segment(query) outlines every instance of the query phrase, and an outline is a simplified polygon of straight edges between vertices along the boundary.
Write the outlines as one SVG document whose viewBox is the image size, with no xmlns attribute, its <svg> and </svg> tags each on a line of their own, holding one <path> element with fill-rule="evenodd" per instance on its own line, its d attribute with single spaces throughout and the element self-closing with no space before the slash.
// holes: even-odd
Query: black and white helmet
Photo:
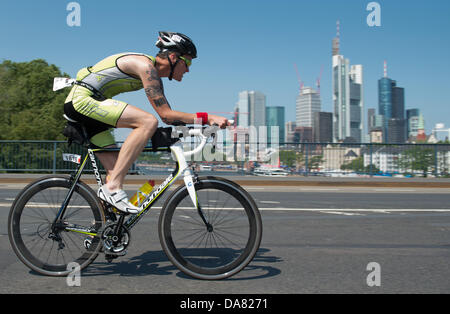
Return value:
<svg viewBox="0 0 450 314">
<path fill-rule="evenodd" d="M 181 33 L 160 31 L 158 39 L 155 45 L 162 51 L 173 51 L 181 53 L 183 55 L 185 54 L 190 56 L 193 58 L 197 58 L 197 50 L 194 44 L 191 39 L 187 36 Z"/>
</svg>

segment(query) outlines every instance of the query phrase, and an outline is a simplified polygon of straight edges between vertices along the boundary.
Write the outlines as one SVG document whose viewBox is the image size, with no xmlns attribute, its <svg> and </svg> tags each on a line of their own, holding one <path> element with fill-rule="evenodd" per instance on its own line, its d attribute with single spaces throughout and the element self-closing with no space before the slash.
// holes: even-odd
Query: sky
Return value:
<svg viewBox="0 0 450 314">
<path fill-rule="evenodd" d="M 340 52 L 354 64 L 363 64 L 365 116 L 367 121 L 367 109 L 375 108 L 378 114 L 378 81 L 383 75 L 383 62 L 387 60 L 389 77 L 397 81 L 397 86 L 405 88 L 405 109 L 418 108 L 424 115 L 427 133 L 439 122 L 450 128 L 450 101 L 446 92 L 450 87 L 450 0 L 378 0 L 381 26 L 370 27 L 367 22 L 369 0 L 193 0 L 189 1 L 171 0 L 130 0 L 126 1 L 106 0 L 78 0 L 80 11 L 80 26 L 69 26 L 66 19 L 73 10 L 66 10 L 70 0 L 0 0 L 0 62 L 7 60 L 22 62 L 40 58 L 59 67 L 61 71 L 74 77 L 80 68 L 91 65 L 112 54 L 123 52 L 139 52 L 155 55 L 158 50 L 154 45 L 160 30 L 181 32 L 192 38 L 198 48 L 198 56 L 181 83 L 163 78 L 166 96 L 173 109 L 186 112 L 230 112 L 234 110 L 240 90 L 257 90 L 267 96 L 267 106 L 285 106 L 286 121 L 295 121 L 295 105 L 299 87 L 295 64 L 305 85 L 314 87 L 323 67 L 321 86 L 322 111 L 332 112 L 331 65 L 331 41 L 336 35 L 336 21 L 340 20 Z M 115 96 L 156 115 L 142 90 Z M 116 132 L 117 141 L 124 140 L 128 131 Z"/>
</svg>

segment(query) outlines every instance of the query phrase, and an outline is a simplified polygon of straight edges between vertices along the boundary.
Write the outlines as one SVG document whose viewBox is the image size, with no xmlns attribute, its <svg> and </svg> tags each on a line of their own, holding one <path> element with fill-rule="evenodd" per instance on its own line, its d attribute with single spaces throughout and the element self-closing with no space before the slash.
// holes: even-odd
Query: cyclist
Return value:
<svg viewBox="0 0 450 314">
<path fill-rule="evenodd" d="M 112 132 L 113 128 L 131 128 L 132 130 L 124 142 L 119 152 L 105 152 L 96 154 L 107 171 L 107 181 L 98 191 L 98 197 L 125 213 L 137 213 L 139 209 L 129 202 L 126 192 L 122 190 L 125 177 L 131 165 L 135 161 L 157 129 L 158 122 L 155 116 L 145 111 L 121 101 L 111 99 L 121 93 L 138 90 L 144 88 L 149 101 L 164 123 L 175 125 L 179 123 L 191 124 L 201 119 L 203 124 L 216 124 L 223 128 L 230 125 L 226 118 L 201 112 L 194 114 L 172 110 L 164 94 L 163 84 L 161 78 L 166 77 L 170 80 L 182 81 L 184 74 L 188 72 L 193 59 L 197 57 L 197 50 L 191 39 L 184 34 L 171 32 L 160 32 L 156 45 L 160 50 L 156 57 L 140 53 L 122 53 L 110 56 L 102 60 L 93 66 L 81 69 L 77 74 L 76 81 L 65 102 L 64 109 L 66 116 L 84 124 L 91 142 L 94 146 L 103 147 L 115 147 L 115 141 Z"/>
</svg>

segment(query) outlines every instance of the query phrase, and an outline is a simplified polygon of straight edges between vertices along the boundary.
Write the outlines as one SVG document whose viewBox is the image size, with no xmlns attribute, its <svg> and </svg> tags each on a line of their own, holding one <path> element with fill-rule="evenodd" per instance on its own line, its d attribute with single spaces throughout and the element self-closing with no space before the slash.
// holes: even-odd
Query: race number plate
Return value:
<svg viewBox="0 0 450 314">
<path fill-rule="evenodd" d="M 72 154 L 63 154 L 63 160 L 65 161 L 72 162 L 78 164 L 80 164 L 81 160 L 81 156 L 80 155 Z"/>
<path fill-rule="evenodd" d="M 68 87 L 72 86 L 75 81 L 75 79 L 71 79 L 62 77 L 56 77 L 55 79 L 54 77 L 53 91 L 55 91 Z"/>
</svg>

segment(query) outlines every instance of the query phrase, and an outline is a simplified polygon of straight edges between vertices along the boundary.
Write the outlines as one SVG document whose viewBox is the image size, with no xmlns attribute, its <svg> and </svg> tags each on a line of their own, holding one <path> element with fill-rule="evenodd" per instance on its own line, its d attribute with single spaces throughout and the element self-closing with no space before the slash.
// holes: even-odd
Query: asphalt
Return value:
<svg viewBox="0 0 450 314">
<path fill-rule="evenodd" d="M 411 178 L 389 177 L 381 177 L 377 176 L 369 177 L 334 177 L 312 176 L 297 176 L 275 177 L 221 175 L 221 172 L 212 172 L 204 173 L 200 172 L 198 176 L 212 175 L 227 178 L 243 186 L 333 186 L 350 187 L 354 186 L 359 187 L 407 187 L 430 188 L 450 188 L 450 178 L 427 178 L 419 177 Z M 0 173 L 0 184 L 22 183 L 23 184 L 29 183 L 47 174 Z M 160 175 L 153 176 L 143 175 L 128 175 L 125 181 L 125 185 L 130 185 L 141 184 L 150 178 L 154 180 L 156 184 L 160 184 L 167 177 Z M 88 184 L 95 184 L 95 180 L 94 175 L 83 175 L 82 180 Z"/>
<path fill-rule="evenodd" d="M 169 260 L 161 247 L 158 229 L 160 211 L 163 204 L 160 200 L 133 229 L 127 255 L 108 263 L 102 254 L 87 268 L 80 273 L 79 286 L 68 285 L 76 278 L 76 271 L 69 277 L 46 277 L 29 270 L 17 257 L 11 247 L 8 236 L 8 217 L 13 198 L 19 191 L 19 187 L 7 190 L 0 188 L 0 294 L 148 294 L 147 303 L 154 301 L 161 303 L 161 295 L 176 294 L 187 300 L 206 300 L 210 294 L 224 295 L 228 298 L 239 298 L 238 294 L 253 298 L 265 298 L 266 294 L 283 295 L 292 295 L 292 305 L 299 305 L 297 294 L 448 294 L 450 290 L 450 208 L 450 194 L 445 191 L 431 193 L 433 189 L 418 189 L 410 192 L 400 191 L 414 189 L 304 188 L 284 188 L 282 192 L 268 193 L 266 188 L 248 188 L 249 192 L 260 209 L 263 222 L 263 238 L 257 254 L 252 262 L 241 272 L 230 278 L 219 281 L 202 281 L 191 278 L 179 271 Z M 166 310 L 174 305 L 181 313 L 180 301 L 170 300 L 163 303 Z M 231 313 L 244 312 L 249 309 L 230 309 Z M 371 266 L 374 262 L 377 266 L 378 272 Z M 192 313 L 200 310 L 187 309 Z"/>
</svg>

